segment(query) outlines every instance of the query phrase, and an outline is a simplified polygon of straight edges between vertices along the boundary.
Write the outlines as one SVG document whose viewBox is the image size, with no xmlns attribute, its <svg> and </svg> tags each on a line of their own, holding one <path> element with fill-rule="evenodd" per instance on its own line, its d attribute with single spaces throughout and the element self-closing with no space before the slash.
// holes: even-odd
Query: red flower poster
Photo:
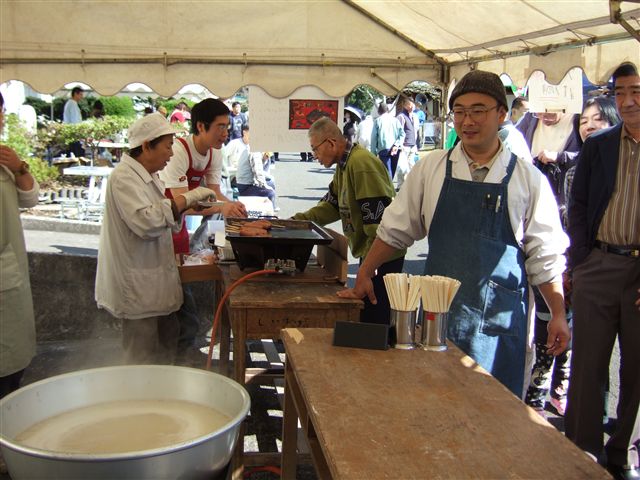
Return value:
<svg viewBox="0 0 640 480">
<path fill-rule="evenodd" d="M 289 129 L 297 130 L 300 129 L 304 130 L 309 129 L 312 123 L 322 117 L 328 117 L 337 123 L 338 115 L 338 100 L 295 99 L 291 99 L 289 102 Z"/>
</svg>

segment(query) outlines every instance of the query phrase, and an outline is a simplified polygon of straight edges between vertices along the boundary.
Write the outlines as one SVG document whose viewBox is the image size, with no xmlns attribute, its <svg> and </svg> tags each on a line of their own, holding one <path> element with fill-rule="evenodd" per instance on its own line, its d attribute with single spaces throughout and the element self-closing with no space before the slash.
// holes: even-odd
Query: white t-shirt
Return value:
<svg viewBox="0 0 640 480">
<path fill-rule="evenodd" d="M 188 187 L 188 183 L 186 175 L 189 165 L 189 156 L 181 140 L 175 139 L 173 146 L 173 155 L 164 169 L 158 173 L 167 188 L 175 188 Z M 223 159 L 222 150 L 211 148 L 212 158 L 211 164 L 203 176 L 207 185 L 220 185 L 221 181 Z M 193 140 L 193 135 L 189 135 L 185 139 L 191 155 L 193 168 L 199 170 L 204 169 L 209 161 L 209 152 L 202 156 L 196 149 Z"/>
</svg>

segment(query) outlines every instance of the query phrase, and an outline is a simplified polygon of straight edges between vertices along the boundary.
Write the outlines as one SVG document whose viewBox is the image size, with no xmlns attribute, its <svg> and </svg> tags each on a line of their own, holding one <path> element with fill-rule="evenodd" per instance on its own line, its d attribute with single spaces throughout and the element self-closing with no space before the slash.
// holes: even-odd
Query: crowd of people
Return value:
<svg viewBox="0 0 640 480">
<path fill-rule="evenodd" d="M 580 115 L 529 111 L 525 100 L 509 103 L 501 79 L 493 73 L 477 70 L 467 73 L 454 87 L 447 106 L 459 142 L 447 150 L 433 150 L 416 164 L 420 125 L 413 100 L 403 98 L 399 114 L 393 117 L 384 101 L 361 132 L 351 117 L 344 130 L 326 116 L 314 122 L 308 132 L 309 149 L 324 168 L 336 168 L 325 195 L 313 208 L 292 217 L 324 225 L 340 220 L 352 254 L 360 263 L 354 287 L 340 292 L 341 296 L 365 300 L 361 321 L 389 325 L 390 307 L 382 276 L 402 271 L 406 250 L 417 240 L 429 238 L 424 274 L 449 276 L 462 282 L 451 308 L 447 337 L 517 396 L 543 415 L 547 396 L 556 412 L 565 416 L 566 436 L 604 465 L 616 479 L 638 478 L 640 433 L 640 76 L 634 64 L 624 63 L 614 71 L 612 96 L 588 99 Z M 232 171 L 240 194 L 266 196 L 275 204 L 275 186 L 268 174 L 272 155 L 250 150 L 248 116 L 219 100 L 205 99 L 190 110 L 190 135 L 177 139 L 170 120 L 185 112 L 177 108 L 169 118 L 157 112 L 142 117 L 129 128 L 129 150 L 110 176 L 100 243 L 95 293 L 97 305 L 123 321 L 123 343 L 128 362 L 166 364 L 194 345 L 197 328 L 192 295 L 180 284 L 174 254 L 189 252 L 189 238 L 184 221 L 185 214 L 246 217 L 247 209 L 223 188 Z M 0 180 L 2 188 L 2 330 L 13 336 L 1 348 L 2 395 L 14 390 L 36 349 L 24 244 L 17 207 L 32 205 L 39 189 L 24 163 L 8 147 L 0 147 Z M 620 346 L 620 388 L 616 424 L 606 445 L 603 440 L 603 419 L 608 388 L 608 367 L 616 337 Z M 199 202 L 215 197 L 222 206 L 201 207 Z"/>
</svg>

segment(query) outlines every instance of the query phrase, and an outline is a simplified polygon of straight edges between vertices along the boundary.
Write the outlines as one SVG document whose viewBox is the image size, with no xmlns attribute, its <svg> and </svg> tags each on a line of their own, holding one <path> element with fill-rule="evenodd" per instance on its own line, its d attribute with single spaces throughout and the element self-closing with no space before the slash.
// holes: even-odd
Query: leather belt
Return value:
<svg viewBox="0 0 640 480">
<path fill-rule="evenodd" d="M 625 247 L 621 246 L 617 246 L 605 243 L 606 242 L 596 241 L 595 246 L 601 250 L 606 253 L 611 253 L 624 256 L 635 258 L 640 258 L 640 248 Z"/>
</svg>

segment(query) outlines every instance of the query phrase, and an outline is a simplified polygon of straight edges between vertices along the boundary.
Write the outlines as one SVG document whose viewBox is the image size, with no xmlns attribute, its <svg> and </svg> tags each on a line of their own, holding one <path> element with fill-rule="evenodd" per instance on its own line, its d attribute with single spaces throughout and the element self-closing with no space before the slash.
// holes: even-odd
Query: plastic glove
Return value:
<svg viewBox="0 0 640 480">
<path fill-rule="evenodd" d="M 185 199 L 187 208 L 192 208 L 196 205 L 198 201 L 203 201 L 213 199 L 215 199 L 215 193 L 211 190 L 205 187 L 196 187 L 196 188 L 187 192 L 181 194 Z"/>
</svg>

